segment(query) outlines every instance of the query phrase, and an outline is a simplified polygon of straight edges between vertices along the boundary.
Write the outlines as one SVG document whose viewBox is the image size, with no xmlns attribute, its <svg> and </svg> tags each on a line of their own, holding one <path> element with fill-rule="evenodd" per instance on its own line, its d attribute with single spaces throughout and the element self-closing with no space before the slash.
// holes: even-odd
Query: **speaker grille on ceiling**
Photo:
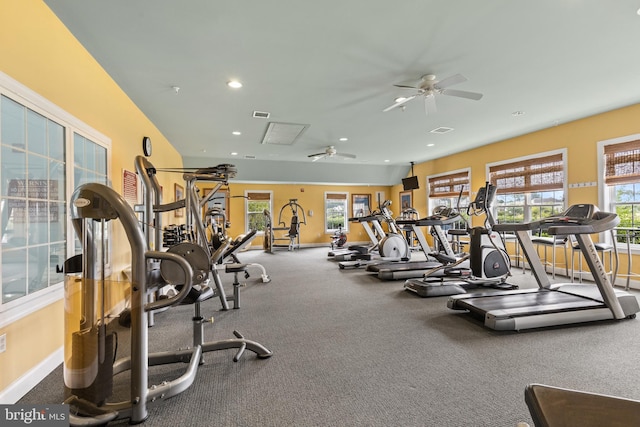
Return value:
<svg viewBox="0 0 640 427">
<path fill-rule="evenodd" d="M 306 124 L 286 123 L 270 122 L 267 127 L 261 144 L 288 145 L 292 145 L 310 125 Z"/>
</svg>

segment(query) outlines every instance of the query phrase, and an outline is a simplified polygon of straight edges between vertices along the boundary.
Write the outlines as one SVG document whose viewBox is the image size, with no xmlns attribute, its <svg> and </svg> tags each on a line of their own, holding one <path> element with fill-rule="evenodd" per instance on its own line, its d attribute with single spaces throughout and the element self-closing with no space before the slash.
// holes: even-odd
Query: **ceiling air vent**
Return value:
<svg viewBox="0 0 640 427">
<path fill-rule="evenodd" d="M 269 118 L 270 114 L 271 113 L 266 112 L 256 111 L 253 112 L 253 117 L 256 118 L 262 118 L 266 119 Z"/>
<path fill-rule="evenodd" d="M 286 145 L 292 145 L 310 125 L 306 124 L 286 123 L 270 122 L 268 125 L 261 144 Z"/>
<path fill-rule="evenodd" d="M 254 155 L 245 155 L 244 158 L 247 159 L 256 159 L 256 156 Z"/>
<path fill-rule="evenodd" d="M 439 127 L 430 131 L 430 133 L 442 134 L 447 133 L 454 130 L 453 128 L 445 127 Z"/>
</svg>

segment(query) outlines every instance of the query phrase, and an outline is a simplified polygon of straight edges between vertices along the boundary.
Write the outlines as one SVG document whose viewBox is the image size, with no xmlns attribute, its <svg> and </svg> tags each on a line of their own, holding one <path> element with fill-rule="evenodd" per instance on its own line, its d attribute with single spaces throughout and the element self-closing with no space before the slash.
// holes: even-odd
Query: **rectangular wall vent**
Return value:
<svg viewBox="0 0 640 427">
<path fill-rule="evenodd" d="M 267 127 L 261 144 L 292 145 L 310 125 L 306 124 L 286 123 L 270 122 Z"/>
<path fill-rule="evenodd" d="M 254 155 L 245 155 L 244 158 L 247 159 L 256 159 L 256 156 Z"/>
<path fill-rule="evenodd" d="M 434 133 L 441 134 L 447 133 L 454 130 L 453 128 L 445 127 L 439 127 L 430 131 L 430 133 Z"/>
<path fill-rule="evenodd" d="M 270 113 L 266 112 L 256 111 L 253 112 L 253 117 L 256 118 L 262 118 L 266 119 L 270 117 Z"/>
</svg>

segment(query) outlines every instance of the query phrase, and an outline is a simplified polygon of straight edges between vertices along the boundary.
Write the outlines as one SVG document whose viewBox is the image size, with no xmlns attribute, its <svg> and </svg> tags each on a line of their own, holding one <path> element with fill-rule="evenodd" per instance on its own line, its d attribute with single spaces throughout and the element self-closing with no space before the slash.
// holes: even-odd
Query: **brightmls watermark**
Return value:
<svg viewBox="0 0 640 427">
<path fill-rule="evenodd" d="M 69 406 L 65 404 L 35 405 L 20 404 L 13 405 L 0 405 L 0 427 L 26 426 L 47 427 L 69 427 Z"/>
</svg>

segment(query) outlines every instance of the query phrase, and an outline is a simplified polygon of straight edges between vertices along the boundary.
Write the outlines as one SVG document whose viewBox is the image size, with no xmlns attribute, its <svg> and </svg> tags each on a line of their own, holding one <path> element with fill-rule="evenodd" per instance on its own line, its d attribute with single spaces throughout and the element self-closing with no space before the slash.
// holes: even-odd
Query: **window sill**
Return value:
<svg viewBox="0 0 640 427">
<path fill-rule="evenodd" d="M 0 329 L 34 313 L 43 308 L 64 298 L 64 288 L 62 282 L 34 294 L 23 297 L 0 306 Z"/>
</svg>

